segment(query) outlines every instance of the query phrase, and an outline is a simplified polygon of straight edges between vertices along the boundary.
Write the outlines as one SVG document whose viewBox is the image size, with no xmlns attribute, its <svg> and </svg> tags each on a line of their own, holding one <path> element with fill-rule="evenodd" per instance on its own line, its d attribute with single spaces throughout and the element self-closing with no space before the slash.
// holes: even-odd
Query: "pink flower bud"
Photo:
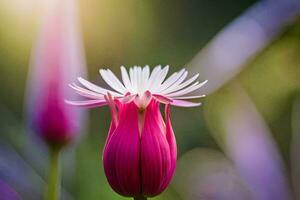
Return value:
<svg viewBox="0 0 300 200">
<path fill-rule="evenodd" d="M 159 101 L 152 100 L 144 111 L 140 111 L 134 102 L 125 104 L 117 103 L 118 112 L 117 114 L 118 122 L 113 121 L 110 130 L 106 143 L 103 155 L 103 162 L 106 176 L 111 186 L 115 191 L 124 196 L 155 196 L 159 194 L 167 187 L 173 176 L 176 164 L 176 159 L 177 153 L 175 137 L 171 126 L 168 105 L 166 111 L 166 124 L 164 121 L 159 109 Z"/>
<path fill-rule="evenodd" d="M 73 140 L 78 132 L 80 119 L 80 114 L 77 108 L 65 104 L 64 99 L 71 98 L 75 95 L 69 89 L 68 84 L 71 80 L 80 75 L 83 75 L 85 71 L 85 66 L 83 50 L 77 25 L 77 19 L 76 6 L 72 0 L 65 0 L 63 1 L 53 0 L 48 6 L 43 20 L 41 29 L 34 49 L 32 55 L 31 63 L 29 71 L 28 90 L 28 96 L 27 100 L 28 106 L 28 116 L 30 125 L 37 134 L 46 142 L 51 145 L 63 145 L 68 143 Z"/>
</svg>

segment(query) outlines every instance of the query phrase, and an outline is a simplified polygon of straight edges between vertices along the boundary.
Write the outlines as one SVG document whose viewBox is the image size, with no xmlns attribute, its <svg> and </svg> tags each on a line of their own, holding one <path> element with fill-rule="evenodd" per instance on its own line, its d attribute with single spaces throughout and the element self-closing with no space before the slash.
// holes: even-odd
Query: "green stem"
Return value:
<svg viewBox="0 0 300 200">
<path fill-rule="evenodd" d="M 57 200 L 59 199 L 60 191 L 60 165 L 59 167 L 60 148 L 58 148 L 52 147 L 54 148 L 50 148 L 49 162 L 49 166 L 48 183 L 47 192 L 45 198 L 47 200 Z"/>
<path fill-rule="evenodd" d="M 147 197 L 141 196 L 137 197 L 134 197 L 134 200 L 147 200 Z"/>
</svg>

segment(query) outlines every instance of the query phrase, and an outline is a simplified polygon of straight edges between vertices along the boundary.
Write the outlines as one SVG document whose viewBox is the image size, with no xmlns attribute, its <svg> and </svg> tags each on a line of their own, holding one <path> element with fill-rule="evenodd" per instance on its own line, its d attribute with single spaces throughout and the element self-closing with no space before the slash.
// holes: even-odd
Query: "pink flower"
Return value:
<svg viewBox="0 0 300 200">
<path fill-rule="evenodd" d="M 188 72 L 184 69 L 175 73 L 165 80 L 169 67 L 167 66 L 162 69 L 160 66 L 155 67 L 151 74 L 148 66 L 143 68 L 139 67 L 134 67 L 129 69 L 129 75 L 124 67 L 121 68 L 123 83 L 109 70 L 100 70 L 101 77 L 115 90 L 108 90 L 95 85 L 81 78 L 77 78 L 85 88 L 79 86 L 75 84 L 70 85 L 77 93 L 90 99 L 83 101 L 67 101 L 69 104 L 86 107 L 93 107 L 109 105 L 111 109 L 112 119 L 111 125 L 106 142 L 103 154 L 103 163 L 106 176 L 108 181 L 113 189 L 118 193 L 124 196 L 135 197 L 152 197 L 158 195 L 167 187 L 173 176 L 176 164 L 177 150 L 175 138 L 170 119 L 170 105 L 187 107 L 198 106 L 201 104 L 183 100 L 203 97 L 205 95 L 193 96 L 183 96 L 199 88 L 207 82 L 205 81 L 201 83 L 194 81 L 198 78 L 198 74 L 185 81 Z M 160 108 L 161 103 L 166 105 L 164 118 L 161 114 Z"/>
<path fill-rule="evenodd" d="M 69 82 L 76 77 L 85 74 L 85 66 L 83 50 L 78 29 L 76 8 L 74 2 L 69 0 L 64 1 L 56 0 L 52 0 L 44 14 L 44 18 L 41 24 L 41 29 L 33 52 L 29 71 L 28 88 L 28 96 L 27 100 L 28 104 L 28 116 L 30 124 L 34 131 L 47 143 L 51 145 L 63 145 L 68 143 L 74 139 L 78 132 L 79 127 L 80 115 L 78 108 L 75 108 L 64 103 L 64 99 L 74 97 L 68 86 Z"/>
</svg>

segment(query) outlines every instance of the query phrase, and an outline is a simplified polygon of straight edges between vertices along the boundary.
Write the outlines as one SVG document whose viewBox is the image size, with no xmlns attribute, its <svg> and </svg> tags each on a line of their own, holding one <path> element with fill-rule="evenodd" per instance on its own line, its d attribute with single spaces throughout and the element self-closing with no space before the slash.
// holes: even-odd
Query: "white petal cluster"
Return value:
<svg viewBox="0 0 300 200">
<path fill-rule="evenodd" d="M 183 69 L 166 78 L 169 70 L 169 66 L 162 67 L 159 65 L 154 68 L 151 73 L 149 66 L 142 67 L 138 66 L 134 66 L 127 71 L 125 67 L 121 66 L 122 81 L 120 81 L 112 71 L 108 69 L 100 69 L 100 74 L 105 82 L 112 88 L 110 89 L 106 89 L 96 85 L 82 78 L 78 78 L 78 81 L 85 87 L 80 87 L 74 83 L 70 85 L 79 94 L 92 100 L 77 102 L 81 105 L 86 105 L 93 100 L 91 107 L 105 104 L 105 97 L 108 93 L 115 98 L 123 98 L 129 94 L 132 96 L 142 97 L 146 92 L 150 92 L 154 96 L 170 99 L 173 103 L 173 105 L 184 106 L 196 106 L 201 104 L 183 101 L 186 99 L 194 99 L 203 97 L 206 95 L 199 95 L 193 96 L 187 95 L 201 87 L 208 81 L 201 82 L 197 81 L 199 74 L 197 74 L 188 79 L 187 80 L 188 73 L 186 69 Z M 68 103 L 76 105 L 76 103 L 69 101 Z"/>
</svg>

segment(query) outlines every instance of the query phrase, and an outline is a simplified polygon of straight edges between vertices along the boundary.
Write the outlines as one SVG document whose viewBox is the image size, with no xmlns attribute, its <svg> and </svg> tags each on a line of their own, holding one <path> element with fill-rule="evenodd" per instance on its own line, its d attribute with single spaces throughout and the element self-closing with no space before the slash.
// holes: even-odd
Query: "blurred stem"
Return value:
<svg viewBox="0 0 300 200">
<path fill-rule="evenodd" d="M 46 196 L 46 200 L 57 200 L 59 199 L 60 191 L 60 167 L 59 160 L 61 148 L 52 147 L 51 149 L 50 147 L 49 164 L 49 165 L 48 184 Z"/>
<path fill-rule="evenodd" d="M 143 196 L 138 196 L 140 197 L 134 197 L 134 200 L 147 200 L 147 198 Z"/>
</svg>

